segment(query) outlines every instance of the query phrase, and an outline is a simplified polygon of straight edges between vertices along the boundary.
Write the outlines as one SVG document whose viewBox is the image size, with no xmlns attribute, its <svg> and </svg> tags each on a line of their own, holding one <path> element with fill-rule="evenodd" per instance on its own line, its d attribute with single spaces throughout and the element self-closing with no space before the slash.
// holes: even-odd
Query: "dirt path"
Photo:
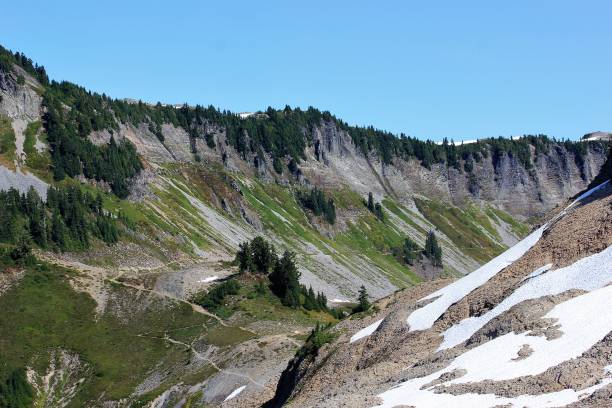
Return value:
<svg viewBox="0 0 612 408">
<path fill-rule="evenodd" d="M 200 306 L 185 299 L 180 298 L 168 293 L 146 288 L 144 286 L 133 284 L 119 280 L 115 277 L 111 277 L 111 272 L 106 269 L 99 267 L 87 265 L 79 262 L 70 262 L 55 258 L 50 257 L 44 254 L 37 254 L 39 258 L 53 264 L 87 274 L 95 281 L 104 281 L 123 286 L 132 289 L 146 292 L 181 303 L 189 305 L 193 311 L 205 315 L 214 319 L 221 325 L 225 327 L 236 327 L 257 336 L 257 333 L 244 327 L 233 326 L 229 326 L 223 319 Z M 106 299 L 100 299 L 101 290 L 97 286 L 94 291 L 87 290 L 98 303 Z"/>
<path fill-rule="evenodd" d="M 139 337 L 147 337 L 167 341 L 173 344 L 179 345 L 184 347 L 189 350 L 199 359 L 208 363 L 218 371 L 229 375 L 238 377 L 243 378 L 247 380 L 256 386 L 262 389 L 272 389 L 272 387 L 264 385 L 257 381 L 247 374 L 240 373 L 232 370 L 224 369 L 220 367 L 211 359 L 203 355 L 199 352 L 191 345 L 174 339 L 169 336 L 165 332 L 164 337 L 160 337 L 143 335 L 139 335 Z"/>
</svg>

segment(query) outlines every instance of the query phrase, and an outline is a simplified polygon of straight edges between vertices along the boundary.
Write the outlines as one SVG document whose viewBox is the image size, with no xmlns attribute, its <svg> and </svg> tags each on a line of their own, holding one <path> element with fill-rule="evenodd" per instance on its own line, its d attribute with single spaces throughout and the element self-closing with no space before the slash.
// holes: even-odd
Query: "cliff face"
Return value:
<svg viewBox="0 0 612 408">
<path fill-rule="evenodd" d="M 415 160 L 394 159 L 392 165 L 385 165 L 374 155 L 366 157 L 356 149 L 350 136 L 330 124 L 323 124 L 311 134 L 312 146 L 308 152 L 308 161 L 304 164 L 305 174 L 317 182 L 344 182 L 363 194 L 372 191 L 379 196 L 389 195 L 409 203 L 413 194 L 436 198 L 461 207 L 471 200 L 493 204 L 516 216 L 526 218 L 543 215 L 563 200 L 584 189 L 598 173 L 606 158 L 606 149 L 599 144 L 590 144 L 583 158 L 579 158 L 560 144 L 553 144 L 546 153 L 536 154 L 532 147 L 533 168 L 527 170 L 516 158 L 506 154 L 496 158 L 492 153 L 475 164 L 471 172 L 449 168 L 444 165 L 434 165 L 430 171 Z"/>
<path fill-rule="evenodd" d="M 309 146 L 306 150 L 306 160 L 299 164 L 301 172 L 300 181 L 331 188 L 345 186 L 364 195 L 371 191 L 379 199 L 389 196 L 411 205 L 414 194 L 447 202 L 460 207 L 471 201 L 492 204 L 522 219 L 541 216 L 563 200 L 574 195 L 586 187 L 595 176 L 605 161 L 606 149 L 602 144 L 596 143 L 589 144 L 583 157 L 577 157 L 561 144 L 553 143 L 546 153 L 537 154 L 532 147 L 533 168 L 527 169 L 514 157 L 507 154 L 497 157 L 492 154 L 475 163 L 473 170 L 468 172 L 440 164 L 433 165 L 431 169 L 424 168 L 417 160 L 404 160 L 396 157 L 391 164 L 383 164 L 375 154 L 365 155 L 356 147 L 350 135 L 333 124 L 324 122 L 305 135 L 309 140 Z M 194 162 L 189 136 L 183 129 L 165 124 L 162 129 L 165 140 L 163 144 L 143 125 L 136 127 L 128 125 L 122 126 L 119 136 L 129 138 L 145 158 L 153 163 L 182 162 Z M 195 140 L 196 149 L 201 157 L 214 162 L 222 163 L 231 170 L 251 170 L 264 179 L 288 182 L 288 175 L 277 175 L 272 168 L 272 160 L 264 155 L 263 159 L 252 153 L 243 160 L 227 142 L 224 129 L 214 124 L 208 124 L 201 131 L 202 135 L 209 133 L 213 135 L 216 147 L 212 149 L 207 146 L 203 136 Z"/>
</svg>

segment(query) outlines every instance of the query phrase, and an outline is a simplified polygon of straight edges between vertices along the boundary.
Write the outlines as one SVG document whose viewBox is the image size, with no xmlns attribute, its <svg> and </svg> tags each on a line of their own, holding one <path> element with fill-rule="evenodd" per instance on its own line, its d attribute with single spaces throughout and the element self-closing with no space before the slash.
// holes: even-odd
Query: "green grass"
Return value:
<svg viewBox="0 0 612 408">
<path fill-rule="evenodd" d="M 220 347 L 228 346 L 250 340 L 256 336 L 252 333 L 238 327 L 228 326 L 219 326 L 214 330 L 208 332 L 204 338 L 204 340 L 207 344 L 211 344 Z"/>
<path fill-rule="evenodd" d="M 505 246 L 495 241 L 491 238 L 484 234 L 482 228 L 488 231 L 493 228 L 487 220 L 486 226 L 482 224 L 482 218 L 479 214 L 476 218 L 472 209 L 465 211 L 438 201 L 415 198 L 415 202 L 420 212 L 434 225 L 439 229 L 460 249 L 469 256 L 478 261 L 483 263 L 498 255 L 505 250 Z"/>
<path fill-rule="evenodd" d="M 424 236 L 425 236 L 428 232 L 415 222 L 412 218 L 407 215 L 411 213 L 406 210 L 403 211 L 395 202 L 387 198 L 383 199 L 383 204 L 386 209 L 395 215 L 407 224 L 411 226 L 418 231 Z"/>
<path fill-rule="evenodd" d="M 26 166 L 27 166 L 45 179 L 50 179 L 51 177 L 50 169 L 51 161 L 48 151 L 38 152 L 35 146 L 36 145 L 37 137 L 42 126 L 41 121 L 37 121 L 29 123 L 25 131 L 24 152 L 26 155 Z M 45 142 L 45 136 L 43 132 L 39 136 L 41 142 Z"/>
<path fill-rule="evenodd" d="M 292 242 L 307 242 L 318 248 L 322 252 L 330 256 L 338 263 L 345 266 L 358 274 L 365 274 L 360 268 L 350 262 L 353 257 L 364 256 L 381 269 L 393 283 L 401 287 L 409 286 L 421 280 L 412 271 L 395 260 L 390 251 L 391 247 L 403 241 L 404 237 L 397 232 L 390 222 L 381 222 L 368 212 L 364 210 L 361 216 L 357 217 L 345 232 L 338 233 L 332 238 L 326 237 L 313 228 L 289 189 L 275 184 L 263 185 L 256 181 L 249 184 L 242 183 L 242 189 L 245 198 L 257 212 L 265 226 L 280 236 L 291 245 Z M 344 189 L 334 193 L 334 200 L 338 200 L 338 208 L 363 209 L 363 199 L 356 193 Z M 306 256 L 300 260 L 304 263 L 310 262 Z M 300 254 L 299 246 L 295 245 L 299 258 Z M 276 215 L 280 214 L 288 223 Z"/>
<path fill-rule="evenodd" d="M 498 218 L 510 226 L 513 233 L 517 235 L 520 239 L 524 237 L 530 232 L 530 226 L 515 219 L 507 213 L 499 209 L 489 206 L 488 206 L 486 210 L 487 213 L 491 219 Z"/>
<path fill-rule="evenodd" d="M 309 311 L 302 308 L 291 308 L 283 305 L 279 299 L 265 286 L 263 291 L 257 287 L 260 277 L 255 277 L 247 274 L 235 277 L 241 286 L 236 295 L 229 295 L 224 298 L 224 307 L 231 312 L 233 324 L 244 326 L 257 322 L 268 321 L 274 322 L 281 332 L 287 332 L 287 327 L 300 326 L 307 328 L 314 326 L 318 323 L 325 323 L 336 322 L 333 316 L 326 312 Z M 243 341 L 253 337 L 252 333 L 232 327 L 219 328 L 205 337 L 205 341 L 218 346 L 225 346 L 229 342 Z"/>
<path fill-rule="evenodd" d="M 14 163 L 13 163 L 16 158 L 16 140 L 14 132 L 12 128 L 10 119 L 6 116 L 0 115 L 0 154 L 2 157 L 1 163 L 6 165 L 10 168 L 14 168 Z"/>
<path fill-rule="evenodd" d="M 181 304 L 162 304 L 151 297 L 146 308 L 139 310 L 128 310 L 128 315 L 120 318 L 110 313 L 104 314 L 96 320 L 94 316 L 95 303 L 87 294 L 75 292 L 65 278 L 72 272 L 43 264 L 30 268 L 18 286 L 13 288 L 0 297 L 0 345 L 6 369 L 33 365 L 35 369 L 44 372 L 49 351 L 60 347 L 75 352 L 93 368 L 93 373 L 73 402 L 71 406 L 86 406 L 88 401 L 104 392 L 107 399 L 126 398 L 151 369 L 181 361 L 185 361 L 189 356 L 187 352 L 175 346 L 170 346 L 162 340 L 139 335 L 162 337 L 164 332 L 177 330 L 183 327 L 199 326 L 203 328 L 186 337 L 192 338 L 203 331 L 210 318 L 193 312 L 189 306 Z M 133 295 L 129 290 L 115 285 L 111 287 L 111 307 L 125 307 L 124 300 L 112 305 L 112 299 L 131 299 Z"/>
</svg>

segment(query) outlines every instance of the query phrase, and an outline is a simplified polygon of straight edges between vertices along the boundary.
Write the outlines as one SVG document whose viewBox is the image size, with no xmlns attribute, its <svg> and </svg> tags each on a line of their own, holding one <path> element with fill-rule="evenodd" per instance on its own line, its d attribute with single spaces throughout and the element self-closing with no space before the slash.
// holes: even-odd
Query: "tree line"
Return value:
<svg viewBox="0 0 612 408">
<path fill-rule="evenodd" d="M 214 147 L 214 139 L 204 125 L 212 123 L 225 129 L 227 141 L 245 160 L 248 154 L 255 154 L 258 162 L 265 161 L 265 152 L 272 157 L 273 166 L 277 173 L 283 173 L 284 162 L 288 162 L 289 172 L 295 173 L 299 162 L 305 158 L 305 149 L 313 143 L 311 138 L 314 128 L 325 123 L 346 131 L 363 154 L 368 155 L 373 152 L 387 165 L 395 159 L 416 159 L 426 168 L 439 164 L 470 173 L 476 163 L 491 155 L 495 167 L 505 155 L 514 158 L 528 170 L 533 166 L 531 150 L 535 151 L 535 160 L 553 145 L 562 145 L 573 154 L 577 165 L 582 168 L 588 145 L 605 142 L 558 141 L 545 135 L 525 135 L 519 138 L 488 138 L 469 144 L 457 144 L 446 139 L 440 144 L 411 137 L 404 134 L 397 135 L 371 127 L 351 126 L 328 112 L 311 107 L 305 110 L 286 106 L 282 109 L 267 108 L 264 112 L 244 118 L 226 110 L 221 110 L 212 106 L 174 106 L 113 99 L 103 94 L 93 93 L 69 82 L 49 81 L 44 68 L 34 63 L 23 54 L 15 53 L 0 47 L 0 70 L 9 71 L 14 63 L 35 77 L 45 86 L 44 99 L 45 108 L 53 110 L 45 120 L 45 129 L 53 134 L 50 138 L 55 179 L 83 174 L 87 177 L 107 181 L 119 196 L 127 195 L 126 180 L 138 173 L 141 167 L 134 149 L 129 142 L 122 142 L 112 149 L 92 145 L 85 137 L 93 130 L 117 131 L 119 123 L 144 124 L 163 142 L 162 124 L 168 123 L 182 128 L 189 134 L 193 156 L 198 158 L 196 139 L 202 138 L 209 147 Z M 111 161 L 113 166 L 104 165 Z M 63 104 L 70 109 L 62 109 Z"/>
<path fill-rule="evenodd" d="M 48 188 L 47 199 L 45 203 L 33 187 L 24 194 L 11 187 L 8 191 L 0 190 L 0 223 L 3 227 L 0 231 L 0 242 L 22 245 L 28 245 L 32 243 L 42 248 L 60 251 L 85 249 L 89 248 L 92 236 L 97 238 L 109 244 L 117 242 L 119 238 L 119 231 L 115 220 L 102 209 L 102 196 L 82 192 L 77 186 L 60 186 Z"/>
</svg>

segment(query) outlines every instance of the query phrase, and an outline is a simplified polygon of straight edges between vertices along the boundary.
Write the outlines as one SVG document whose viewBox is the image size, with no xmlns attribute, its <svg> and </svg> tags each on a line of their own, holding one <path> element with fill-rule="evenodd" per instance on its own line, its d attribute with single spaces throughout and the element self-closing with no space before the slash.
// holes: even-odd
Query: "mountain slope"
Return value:
<svg viewBox="0 0 612 408">
<path fill-rule="evenodd" d="M 458 276 L 471 272 L 528 234 L 534 221 L 591 182 L 605 159 L 606 143 L 557 141 L 543 136 L 528 136 L 515 140 L 489 139 L 463 146 L 426 142 L 373 129 L 350 126 L 328 113 L 313 109 L 269 109 L 246 118 L 213 108 L 165 105 L 113 99 L 65 82 L 50 81 L 43 69 L 23 55 L 0 48 L 0 218 L 6 227 L 0 234 L 0 301 L 7 312 L 0 319 L 0 342 L 7 355 L 0 360 L 0 381 L 24 370 L 39 402 L 65 406 L 162 406 L 223 403 L 253 406 L 271 397 L 283 368 L 314 326 L 338 321 L 329 312 L 286 307 L 263 284 L 238 273 L 233 261 L 240 244 L 258 235 L 272 242 L 280 255 L 285 248 L 295 253 L 303 284 L 324 293 L 331 303 L 349 308 L 362 284 L 374 299 L 440 276 Z M 228 280 L 240 282 L 240 289 L 213 313 L 192 302 L 195 296 L 214 290 Z M 434 231 L 442 248 L 443 268 L 421 255 L 428 232 Z M 315 196 L 328 207 L 333 202 L 333 215 L 317 213 L 303 198 Z M 417 259 L 409 262 L 402 254 L 407 243 L 416 247 Z M 32 245 L 36 259 L 24 256 Z M 437 281 L 413 290 L 441 285 Z"/>
<path fill-rule="evenodd" d="M 278 384 L 276 404 L 289 399 L 289 406 L 353 406 L 478 407 L 507 406 L 519 407 L 606 406 L 612 386 L 610 351 L 612 327 L 607 311 L 611 307 L 612 257 L 612 185 L 607 181 L 579 197 L 520 243 L 468 276 L 451 283 L 438 281 L 407 289 L 382 300 L 377 305 L 381 310 L 362 320 L 353 319 L 341 323 L 334 329 L 339 338 L 306 358 L 294 359 Z"/>
</svg>

